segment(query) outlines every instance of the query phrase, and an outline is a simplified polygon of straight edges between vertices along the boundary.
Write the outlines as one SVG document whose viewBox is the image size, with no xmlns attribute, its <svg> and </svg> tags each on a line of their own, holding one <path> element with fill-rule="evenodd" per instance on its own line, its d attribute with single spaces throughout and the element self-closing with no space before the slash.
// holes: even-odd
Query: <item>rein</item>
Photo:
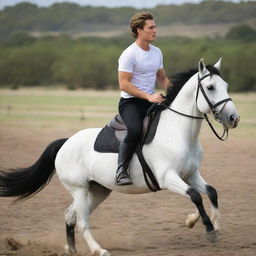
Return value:
<svg viewBox="0 0 256 256">
<path fill-rule="evenodd" d="M 173 109 L 169 107 L 165 106 L 165 108 L 166 108 L 173 112 L 183 116 L 195 119 L 204 119 L 204 117 L 193 116 L 182 113 Z"/>
<path fill-rule="evenodd" d="M 168 106 L 160 104 L 163 106 L 173 112 L 178 114 L 189 118 L 196 119 L 200 120 L 205 119 L 213 132 L 217 138 L 223 141 L 227 140 L 228 136 L 228 128 L 226 127 L 224 125 L 221 120 L 222 120 L 222 116 L 221 113 L 225 107 L 228 101 L 232 101 L 232 99 L 231 98 L 227 98 L 220 101 L 214 104 L 212 104 L 204 90 L 202 85 L 201 81 L 207 77 L 213 75 L 210 73 L 200 78 L 198 74 L 198 83 L 196 95 L 196 101 L 197 103 L 199 92 L 199 88 L 202 93 L 212 112 L 215 120 L 216 120 L 224 126 L 223 132 L 224 133 L 220 136 L 216 131 L 210 121 L 206 113 L 203 116 L 205 117 L 195 116 L 194 116 L 182 113 L 173 109 Z M 220 111 L 217 111 L 216 108 L 217 107 L 222 104 L 224 104 Z"/>
</svg>

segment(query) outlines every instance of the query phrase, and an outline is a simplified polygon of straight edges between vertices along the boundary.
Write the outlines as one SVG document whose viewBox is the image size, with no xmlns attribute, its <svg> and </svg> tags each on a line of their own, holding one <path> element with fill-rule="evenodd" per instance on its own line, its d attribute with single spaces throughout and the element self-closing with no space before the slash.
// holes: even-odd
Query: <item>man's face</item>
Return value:
<svg viewBox="0 0 256 256">
<path fill-rule="evenodd" d="M 147 20 L 146 19 L 145 24 L 143 29 L 138 29 L 138 37 L 142 39 L 143 40 L 150 42 L 154 41 L 156 37 L 156 25 L 154 21 L 155 20 Z"/>
</svg>

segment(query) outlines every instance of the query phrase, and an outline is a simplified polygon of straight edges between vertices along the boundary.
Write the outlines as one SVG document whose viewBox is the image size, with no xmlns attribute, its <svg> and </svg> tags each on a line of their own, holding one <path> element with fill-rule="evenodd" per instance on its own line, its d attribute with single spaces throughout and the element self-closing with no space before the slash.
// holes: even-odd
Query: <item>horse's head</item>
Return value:
<svg viewBox="0 0 256 256">
<path fill-rule="evenodd" d="M 203 59 L 199 61 L 198 83 L 197 96 L 197 106 L 200 112 L 205 113 L 211 113 L 215 119 L 222 123 L 225 129 L 234 128 L 238 125 L 240 118 L 234 104 L 229 96 L 227 91 L 228 85 L 223 79 L 220 74 L 221 59 L 213 66 L 205 66 Z"/>
</svg>

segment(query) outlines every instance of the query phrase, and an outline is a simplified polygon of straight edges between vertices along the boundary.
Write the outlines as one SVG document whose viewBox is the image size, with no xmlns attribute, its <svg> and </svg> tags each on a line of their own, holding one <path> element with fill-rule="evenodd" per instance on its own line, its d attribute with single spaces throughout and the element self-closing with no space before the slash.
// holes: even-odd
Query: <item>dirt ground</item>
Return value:
<svg viewBox="0 0 256 256">
<path fill-rule="evenodd" d="M 205 238 L 205 231 L 203 226 L 200 222 L 191 230 L 187 229 L 185 225 L 186 215 L 193 212 L 195 208 L 189 199 L 167 191 L 138 195 L 124 195 L 113 192 L 109 198 L 96 210 L 91 217 L 92 231 L 97 241 L 114 256 L 152 256 L 202 256 L 230 256 L 256 256 L 256 188 L 255 184 L 256 150 L 255 137 L 245 136 L 231 136 L 227 142 L 220 142 L 212 135 L 203 135 L 202 140 L 205 154 L 202 166 L 202 173 L 206 180 L 218 190 L 221 214 L 221 231 L 218 242 L 211 244 Z M 0 198 L 0 256 L 65 256 L 64 244 L 66 243 L 63 213 L 71 202 L 71 197 L 55 175 L 47 187 L 34 197 L 22 203 L 11 205 L 11 198 Z M 33 127 L 0 125 L 0 169 L 11 167 L 22 167 L 27 166 L 35 162 L 45 147 L 53 140 L 63 137 L 69 137 L 76 132 L 76 128 L 60 127 Z M 79 255 L 90 255 L 89 250 L 80 233 L 76 232 Z M 209 207 L 208 198 L 204 197 L 204 203 L 209 213 Z"/>
</svg>

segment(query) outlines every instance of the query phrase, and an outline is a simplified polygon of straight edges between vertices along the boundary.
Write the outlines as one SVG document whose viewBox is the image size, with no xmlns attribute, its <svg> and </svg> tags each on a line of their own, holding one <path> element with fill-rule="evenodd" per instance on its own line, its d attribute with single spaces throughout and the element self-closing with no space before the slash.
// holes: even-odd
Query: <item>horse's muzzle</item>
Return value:
<svg viewBox="0 0 256 256">
<path fill-rule="evenodd" d="M 230 121 L 231 125 L 230 128 L 236 128 L 237 127 L 240 120 L 240 116 L 238 116 L 234 114 L 233 114 L 231 115 L 230 116 Z"/>
<path fill-rule="evenodd" d="M 215 121 L 216 120 L 221 123 L 222 123 L 223 126 L 226 130 L 235 128 L 237 127 L 240 120 L 240 116 L 237 114 L 226 115 L 223 113 L 217 113 L 218 115 L 215 114 Z M 217 115 L 218 118 L 216 118 Z"/>
<path fill-rule="evenodd" d="M 228 128 L 232 129 L 237 127 L 240 120 L 240 116 L 236 115 L 237 114 L 233 114 L 229 116 L 229 118 L 228 122 L 225 122 L 225 124 Z"/>
</svg>

